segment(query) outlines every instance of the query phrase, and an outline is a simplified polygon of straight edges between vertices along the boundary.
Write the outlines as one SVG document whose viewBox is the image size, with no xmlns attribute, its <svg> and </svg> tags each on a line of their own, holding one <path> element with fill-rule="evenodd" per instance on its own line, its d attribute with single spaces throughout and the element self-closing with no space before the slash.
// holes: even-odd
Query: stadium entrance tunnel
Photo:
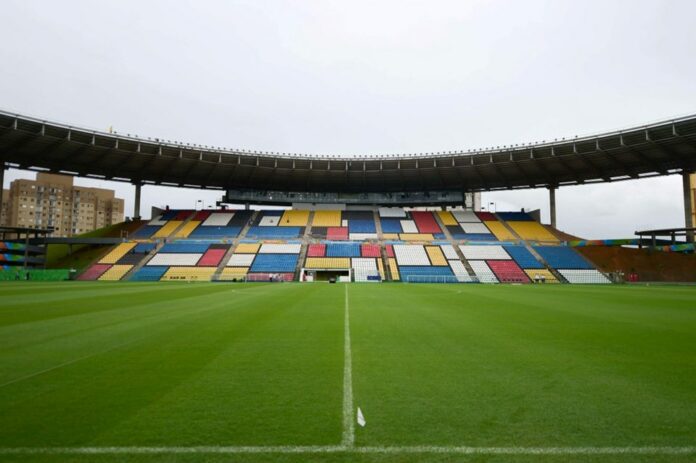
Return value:
<svg viewBox="0 0 696 463">
<path fill-rule="evenodd" d="M 301 281 L 328 281 L 332 280 L 337 281 L 351 281 L 351 269 L 347 268 L 345 269 L 303 269 L 301 275 Z"/>
</svg>

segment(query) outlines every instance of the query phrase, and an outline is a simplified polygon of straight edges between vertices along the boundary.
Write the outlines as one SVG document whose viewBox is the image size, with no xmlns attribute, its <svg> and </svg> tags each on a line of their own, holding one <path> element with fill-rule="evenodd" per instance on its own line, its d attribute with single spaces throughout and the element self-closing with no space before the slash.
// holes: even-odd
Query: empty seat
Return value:
<svg viewBox="0 0 696 463">
<path fill-rule="evenodd" d="M 202 255 L 201 253 L 165 253 L 159 252 L 152 257 L 147 263 L 146 266 L 195 266 Z"/>
<path fill-rule="evenodd" d="M 411 216 L 416 224 L 419 233 L 431 234 L 436 233 L 441 233 L 441 229 L 436 220 L 432 212 L 428 211 L 412 211 Z"/>
<path fill-rule="evenodd" d="M 522 239 L 527 240 L 555 242 L 560 241 L 553 234 L 542 225 L 537 222 L 531 221 L 517 221 L 519 222 L 509 221 L 508 224 Z"/>
<path fill-rule="evenodd" d="M 167 266 L 145 266 L 140 269 L 131 277 L 131 281 L 158 281 L 168 268 Z"/>
<path fill-rule="evenodd" d="M 327 244 L 327 248 L 326 253 L 327 257 L 360 257 L 360 243 L 331 243 Z"/>
<path fill-rule="evenodd" d="M 167 243 L 158 251 L 161 253 L 203 253 L 209 248 L 209 243 L 200 243 L 178 242 L 174 242 L 172 243 Z"/>
<path fill-rule="evenodd" d="M 399 235 L 399 239 L 405 241 L 431 241 L 435 238 L 432 234 L 410 233 L 403 233 Z"/>
<path fill-rule="evenodd" d="M 442 245 L 440 246 L 446 259 L 451 260 L 456 260 L 460 259 L 456 251 L 452 245 L 446 244 L 447 245 Z"/>
<path fill-rule="evenodd" d="M 258 252 L 261 254 L 299 254 L 301 250 L 301 244 L 263 244 Z"/>
<path fill-rule="evenodd" d="M 326 244 L 309 244 L 307 252 L 307 256 L 310 257 L 324 257 L 326 254 Z"/>
<path fill-rule="evenodd" d="M 517 283 L 528 283 L 529 280 L 525 272 L 523 272 L 513 260 L 488 260 L 486 262 L 500 282 Z"/>
<path fill-rule="evenodd" d="M 235 249 L 235 254 L 256 254 L 260 247 L 260 243 L 240 243 Z"/>
<path fill-rule="evenodd" d="M 214 267 L 170 267 L 161 278 L 162 281 L 171 280 L 200 281 L 210 281 L 216 270 Z"/>
<path fill-rule="evenodd" d="M 381 251 L 379 245 L 367 244 L 361 244 L 361 257 L 374 257 L 376 258 L 381 257 Z"/>
<path fill-rule="evenodd" d="M 201 222 L 192 220 L 185 224 L 175 233 L 175 237 L 180 238 L 186 238 L 199 226 Z"/>
<path fill-rule="evenodd" d="M 485 221 L 484 223 L 490 231 L 498 240 L 503 241 L 516 241 L 517 237 L 500 222 L 498 221 Z"/>
<path fill-rule="evenodd" d="M 99 277 L 99 281 L 118 281 L 122 279 L 133 267 L 133 265 L 113 265 L 105 272 Z"/>
<path fill-rule="evenodd" d="M 397 262 L 401 268 L 401 266 L 430 266 L 430 261 L 426 252 L 422 245 L 394 245 L 393 247 Z"/>
<path fill-rule="evenodd" d="M 188 238 L 205 239 L 216 239 L 223 238 L 232 239 L 238 236 L 241 230 L 241 227 L 235 226 L 229 226 L 225 227 L 221 226 L 203 226 L 201 225 L 192 231 Z"/>
<path fill-rule="evenodd" d="M 348 227 L 328 227 L 327 230 L 327 240 L 348 240 Z"/>
<path fill-rule="evenodd" d="M 457 221 L 450 211 L 437 211 L 437 214 L 439 218 L 443 225 L 448 226 L 452 225 L 457 225 Z"/>
<path fill-rule="evenodd" d="M 198 266 L 213 267 L 217 267 L 223 258 L 227 251 L 227 249 L 221 248 L 209 248 L 203 255 L 197 264 Z"/>
<path fill-rule="evenodd" d="M 475 212 L 467 210 L 461 211 L 452 211 L 452 214 L 458 223 L 474 223 L 481 222 L 481 219 L 477 216 Z"/>
<path fill-rule="evenodd" d="M 121 243 L 114 248 L 99 261 L 99 263 L 106 264 L 115 264 L 119 260 L 125 255 L 131 251 L 136 247 L 136 243 Z"/>
<path fill-rule="evenodd" d="M 349 239 L 353 241 L 363 241 L 368 240 L 377 239 L 378 237 L 377 233 L 349 233 Z"/>
<path fill-rule="evenodd" d="M 206 227 L 213 226 L 222 227 L 227 226 L 234 216 L 236 214 L 233 212 L 214 212 L 209 215 L 201 225 L 201 226 Z"/>
<path fill-rule="evenodd" d="M 407 216 L 406 212 L 403 208 L 393 207 L 380 207 L 378 211 L 380 217 L 403 218 Z"/>
<path fill-rule="evenodd" d="M 133 252 L 138 253 L 148 253 L 153 250 L 156 246 L 156 244 L 154 243 L 138 243 L 133 250 Z"/>
<path fill-rule="evenodd" d="M 431 263 L 431 265 L 436 266 L 444 266 L 448 265 L 447 260 L 444 255 L 440 247 L 438 246 L 426 246 L 425 248 Z"/>
<path fill-rule="evenodd" d="M 528 269 L 524 270 L 527 275 L 532 282 L 536 282 L 537 278 L 542 279 L 546 283 L 553 283 L 557 284 L 559 282 L 553 274 L 549 270 L 545 269 Z"/>
<path fill-rule="evenodd" d="M 374 220 L 371 219 L 367 220 L 349 220 L 348 226 L 349 230 L 349 233 L 376 233 L 376 226 Z"/>
<path fill-rule="evenodd" d="M 401 220 L 397 219 L 381 219 L 381 227 L 383 233 L 401 233 L 402 231 Z"/>
<path fill-rule="evenodd" d="M 485 224 L 481 223 L 460 223 L 460 227 L 464 233 L 469 234 L 490 234 L 490 230 L 486 226 Z"/>
<path fill-rule="evenodd" d="M 569 283 L 578 284 L 607 284 L 611 283 L 609 279 L 596 269 L 559 269 L 558 271 Z"/>
<path fill-rule="evenodd" d="M 280 221 L 278 225 L 284 227 L 304 227 L 308 225 L 309 215 L 309 210 L 286 210 L 283 214 Z"/>
<path fill-rule="evenodd" d="M 337 257 L 333 258 L 329 257 L 307 257 L 305 264 L 305 268 L 312 269 L 346 269 L 351 268 L 350 258 L 342 257 Z"/>
<path fill-rule="evenodd" d="M 496 221 L 498 220 L 495 215 L 495 214 L 489 212 L 481 211 L 479 212 L 475 212 L 475 214 L 480 220 L 481 221 Z"/>
<path fill-rule="evenodd" d="M 535 251 L 548 263 L 550 267 L 557 269 L 594 269 L 594 266 L 592 265 L 571 248 L 564 246 L 534 246 Z"/>
<path fill-rule="evenodd" d="M 377 266 L 376 259 L 372 258 L 354 258 L 350 260 L 353 271 L 354 281 L 359 282 L 364 282 L 378 279 L 380 275 Z"/>
<path fill-rule="evenodd" d="M 297 264 L 298 256 L 297 254 L 257 254 L 251 267 L 250 272 L 294 272 Z"/>
<path fill-rule="evenodd" d="M 481 283 L 498 283 L 497 278 L 485 261 L 481 260 L 470 260 L 469 264 L 476 275 L 478 279 Z"/>
<path fill-rule="evenodd" d="M 518 265 L 523 269 L 543 269 L 544 267 L 528 250 L 525 246 L 519 245 L 510 245 L 503 247 L 507 252 Z"/>
<path fill-rule="evenodd" d="M 313 222 L 312 220 L 312 226 L 323 227 L 340 227 L 342 218 L 341 215 L 341 211 L 337 210 L 318 210 L 314 212 Z"/>
<path fill-rule="evenodd" d="M 279 222 L 280 222 L 281 218 L 280 216 L 272 215 L 267 215 L 261 217 L 258 224 L 260 226 L 278 226 Z"/>
<path fill-rule="evenodd" d="M 458 282 L 451 269 L 449 266 L 400 266 L 399 267 L 400 276 L 402 281 L 411 282 L 436 283 L 454 283 Z"/>
<path fill-rule="evenodd" d="M 459 247 L 464 256 L 467 260 L 507 260 L 511 259 L 503 247 L 499 245 L 460 245 Z"/>
<path fill-rule="evenodd" d="M 183 222 L 175 220 L 170 220 L 152 235 L 155 238 L 162 238 L 167 237 L 173 233 Z"/>
<path fill-rule="evenodd" d="M 418 233 L 419 231 L 414 220 L 401 220 L 400 223 L 403 233 Z"/>
<path fill-rule="evenodd" d="M 236 252 L 231 255 L 226 265 L 228 267 L 250 267 L 252 264 L 256 256 L 255 254 L 239 254 Z"/>
<path fill-rule="evenodd" d="M 162 227 L 159 225 L 147 225 L 142 227 L 137 230 L 131 235 L 128 237 L 137 238 L 149 238 Z"/>
<path fill-rule="evenodd" d="M 474 281 L 468 272 L 466 268 L 463 263 L 459 260 L 449 260 L 448 262 L 453 273 L 458 282 L 470 282 Z"/>
<path fill-rule="evenodd" d="M 388 258 L 388 263 L 391 275 L 393 281 L 399 281 L 400 279 L 400 275 L 398 270 L 398 266 L 395 258 Z"/>
<path fill-rule="evenodd" d="M 494 242 L 498 241 L 494 235 L 490 234 L 473 234 L 461 233 L 452 234 L 452 238 L 459 240 L 489 242 Z"/>
<path fill-rule="evenodd" d="M 248 272 L 248 268 L 230 267 L 224 267 L 218 279 L 227 281 L 238 280 L 243 280 Z"/>
</svg>

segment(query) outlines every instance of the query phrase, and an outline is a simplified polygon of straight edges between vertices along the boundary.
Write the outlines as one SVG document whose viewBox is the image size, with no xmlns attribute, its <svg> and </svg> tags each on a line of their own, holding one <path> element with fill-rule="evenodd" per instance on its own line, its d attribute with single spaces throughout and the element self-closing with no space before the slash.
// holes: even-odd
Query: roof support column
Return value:
<svg viewBox="0 0 696 463">
<path fill-rule="evenodd" d="M 141 218 L 140 210 L 141 200 L 141 190 L 142 184 L 139 180 L 134 183 L 135 189 L 134 214 L 133 217 L 134 220 L 140 220 Z"/>
<path fill-rule="evenodd" d="M 555 229 L 557 225 L 556 218 L 556 194 L 557 186 L 548 186 L 549 191 L 550 211 L 550 225 Z"/>
<path fill-rule="evenodd" d="M 689 171 L 682 171 L 683 191 L 684 210 L 685 220 L 685 227 L 690 228 L 694 227 L 694 218 L 696 189 L 696 185 L 692 185 L 691 179 L 692 175 Z M 694 235 L 693 231 L 687 231 L 686 238 L 686 242 L 694 242 Z"/>
</svg>

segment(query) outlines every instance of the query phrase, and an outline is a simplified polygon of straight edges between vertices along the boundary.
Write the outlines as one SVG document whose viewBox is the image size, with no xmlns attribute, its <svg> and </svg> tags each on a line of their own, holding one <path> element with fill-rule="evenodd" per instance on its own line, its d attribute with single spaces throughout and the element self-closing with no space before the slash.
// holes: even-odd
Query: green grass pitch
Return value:
<svg viewBox="0 0 696 463">
<path fill-rule="evenodd" d="M 0 461 L 140 462 L 395 461 L 694 461 L 696 457 L 696 287 L 443 285 L 383 284 L 79 283 L 0 283 Z M 366 427 L 354 423 L 357 406 L 364 412 Z"/>
</svg>

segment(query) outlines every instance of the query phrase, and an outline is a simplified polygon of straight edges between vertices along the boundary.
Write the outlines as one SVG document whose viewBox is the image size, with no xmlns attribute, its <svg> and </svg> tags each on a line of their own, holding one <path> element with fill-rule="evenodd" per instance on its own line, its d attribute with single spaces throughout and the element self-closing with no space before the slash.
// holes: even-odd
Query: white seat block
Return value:
<svg viewBox="0 0 696 463">
<path fill-rule="evenodd" d="M 460 223 L 460 226 L 464 232 L 464 233 L 468 233 L 487 234 L 491 233 L 489 229 L 482 223 Z"/>
<path fill-rule="evenodd" d="M 449 264 L 458 282 L 469 282 L 473 281 L 467 270 L 464 265 L 460 260 L 448 260 Z"/>
<path fill-rule="evenodd" d="M 414 221 L 410 220 L 402 220 L 400 221 L 403 233 L 418 233 L 418 230 L 416 225 Z"/>
<path fill-rule="evenodd" d="M 147 262 L 147 266 L 195 266 L 202 255 L 201 253 L 157 253 L 151 260 Z"/>
<path fill-rule="evenodd" d="M 422 245 L 394 245 L 393 247 L 398 266 L 404 265 L 419 266 L 430 266 L 431 264 L 425 249 Z"/>
<path fill-rule="evenodd" d="M 611 283 L 609 279 L 597 270 L 583 269 L 572 269 L 562 270 L 558 269 L 558 271 L 569 283 L 578 284 L 607 284 Z"/>
<path fill-rule="evenodd" d="M 498 283 L 498 279 L 490 268 L 485 261 L 479 260 L 473 260 L 468 262 L 469 263 L 481 283 Z"/>
<path fill-rule="evenodd" d="M 473 211 L 451 211 L 457 222 L 464 223 L 477 223 L 481 221 L 476 215 Z"/>
<path fill-rule="evenodd" d="M 403 208 L 399 208 L 379 207 L 379 217 L 396 218 L 403 218 L 407 217 L 406 212 Z"/>
<path fill-rule="evenodd" d="M 281 217 L 279 216 L 263 216 L 259 222 L 259 226 L 278 226 Z"/>
<path fill-rule="evenodd" d="M 299 254 L 301 250 L 301 244 L 262 244 L 258 254 Z"/>
<path fill-rule="evenodd" d="M 252 264 L 256 254 L 233 254 L 230 259 L 226 265 L 228 267 L 250 267 Z"/>
<path fill-rule="evenodd" d="M 446 259 L 451 260 L 457 260 L 460 258 L 459 257 L 456 251 L 452 245 L 442 245 L 440 246 Z"/>
<path fill-rule="evenodd" d="M 166 224 L 167 222 L 167 220 L 162 220 L 162 215 L 160 215 L 148 222 L 148 225 L 157 226 L 162 226 Z"/>
<path fill-rule="evenodd" d="M 510 260 L 511 258 L 504 249 L 503 246 L 495 245 L 459 245 L 460 249 L 467 260 Z"/>
<path fill-rule="evenodd" d="M 375 233 L 349 233 L 349 240 L 360 241 L 372 239 L 377 239 L 378 235 Z"/>
<path fill-rule="evenodd" d="M 211 214 L 200 226 L 226 226 L 233 217 L 235 212 L 227 212 L 221 213 L 217 212 Z"/>
</svg>

